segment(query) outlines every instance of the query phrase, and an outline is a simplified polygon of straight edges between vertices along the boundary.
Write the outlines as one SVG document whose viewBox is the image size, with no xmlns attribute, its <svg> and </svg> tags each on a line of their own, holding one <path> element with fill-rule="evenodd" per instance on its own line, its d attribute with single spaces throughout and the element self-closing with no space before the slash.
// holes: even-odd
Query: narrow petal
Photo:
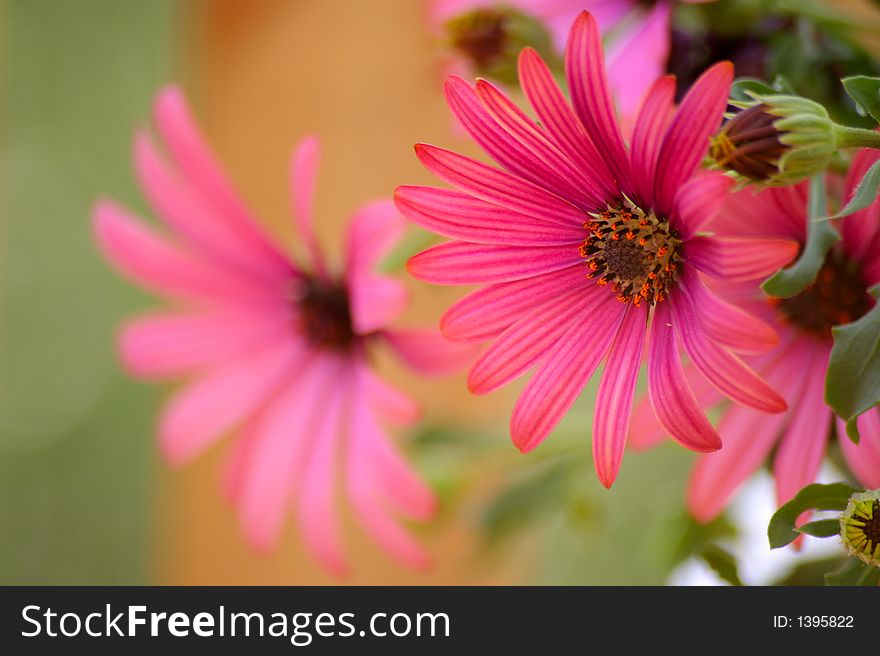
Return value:
<svg viewBox="0 0 880 656">
<path fill-rule="evenodd" d="M 469 373 L 467 386 L 471 392 L 479 395 L 486 394 L 516 379 L 536 364 L 546 352 L 564 336 L 575 322 L 582 321 L 584 316 L 590 312 L 601 312 L 611 301 L 616 302 L 613 293 L 589 283 L 581 288 L 569 289 L 565 294 L 557 296 L 555 302 L 540 306 L 504 331 L 476 362 Z"/>
<path fill-rule="evenodd" d="M 523 279 L 566 268 L 583 262 L 577 247 L 539 247 L 529 248 L 513 246 L 472 244 L 464 242 L 451 241 L 430 248 L 411 258 L 407 264 L 407 269 L 414 277 L 427 282 L 443 285 L 459 285 L 497 283 Z"/>
<path fill-rule="evenodd" d="M 406 222 L 391 200 L 381 200 L 369 203 L 359 208 L 350 221 L 346 238 L 346 270 L 350 273 L 370 272 L 399 241 L 407 228 Z"/>
<path fill-rule="evenodd" d="M 453 342 L 447 339 L 439 331 L 428 329 L 397 329 L 383 331 L 381 335 L 400 359 L 416 372 L 426 375 L 441 375 L 456 372 L 472 360 L 477 353 L 473 345 Z"/>
<path fill-rule="evenodd" d="M 314 230 L 314 202 L 320 154 L 320 145 L 317 137 L 308 137 L 302 140 L 294 152 L 291 159 L 289 180 L 291 196 L 291 205 L 296 228 L 299 236 L 303 241 L 311 259 L 312 266 L 322 275 L 327 276 L 326 262 L 317 240 Z"/>
<path fill-rule="evenodd" d="M 721 439 L 707 419 L 685 378 L 674 333 L 672 313 L 667 300 L 655 306 L 652 320 L 648 364 L 649 397 L 656 416 L 671 436 L 685 446 L 696 451 L 715 451 L 721 447 Z"/>
<path fill-rule="evenodd" d="M 629 158 L 616 117 L 607 77 L 599 27 L 594 17 L 587 12 L 582 12 L 572 25 L 565 53 L 566 76 L 574 108 L 592 141 L 623 190 L 627 192 L 631 177 Z"/>
<path fill-rule="evenodd" d="M 577 208 L 559 197 L 521 178 L 482 163 L 476 160 L 428 144 L 417 144 L 415 148 L 417 156 L 426 168 L 448 183 L 482 200 L 517 212 L 553 223 L 583 225 L 587 216 Z"/>
<path fill-rule="evenodd" d="M 365 392 L 371 405 L 382 419 L 399 426 L 407 426 L 417 422 L 422 416 L 421 408 L 414 400 L 368 370 L 363 372 Z"/>
<path fill-rule="evenodd" d="M 860 416 L 857 421 L 860 434 L 860 440 L 858 446 L 847 437 L 845 423 L 837 419 L 837 433 L 840 446 L 847 463 L 860 482 L 868 489 L 880 488 L 880 409 L 873 409 Z"/>
<path fill-rule="evenodd" d="M 347 276 L 351 317 L 354 330 L 358 335 L 367 335 L 385 327 L 402 313 L 408 301 L 408 292 L 400 281 L 389 277 L 366 273 L 358 273 L 354 270 Z"/>
<path fill-rule="evenodd" d="M 666 76 L 656 80 L 647 92 L 636 119 L 632 137 L 631 156 L 633 171 L 633 179 L 637 200 L 647 206 L 653 206 L 653 184 L 658 157 L 663 138 L 674 111 L 674 100 L 676 85 L 674 76 Z"/>
<path fill-rule="evenodd" d="M 582 285 L 585 280 L 585 267 L 580 263 L 574 266 L 527 279 L 489 285 L 467 295 L 451 306 L 440 319 L 440 329 L 448 338 L 460 341 L 482 341 L 498 336 L 508 327 L 529 313 L 555 301 L 559 296 L 573 287 Z"/>
<path fill-rule="evenodd" d="M 769 188 L 756 193 L 750 187 L 727 196 L 718 214 L 709 227 L 720 236 L 731 237 L 756 237 L 789 240 L 804 243 L 806 236 L 808 181 L 797 185 Z"/>
<path fill-rule="evenodd" d="M 296 364 L 300 351 L 295 342 L 287 341 L 273 346 L 255 354 L 248 354 L 236 360 L 227 362 L 197 379 L 174 394 L 163 410 L 159 428 L 160 447 L 164 456 L 174 465 L 183 465 L 195 458 L 229 429 L 250 416 L 272 393 Z"/>
<path fill-rule="evenodd" d="M 637 308 L 630 305 L 608 355 L 597 396 L 593 422 L 592 445 L 594 465 L 600 481 L 606 488 L 610 488 L 617 476 L 625 448 L 634 394 L 639 371 L 646 334 L 647 320 L 647 308 Z"/>
<path fill-rule="evenodd" d="M 730 86 L 733 78 L 733 65 L 729 62 L 719 62 L 704 72 L 692 86 L 682 101 L 667 131 L 660 149 L 654 185 L 655 211 L 668 217 L 674 209 L 675 196 L 679 189 L 694 173 L 709 147 L 709 139 L 719 127 L 727 103 Z"/>
<path fill-rule="evenodd" d="M 582 226 L 551 223 L 495 206 L 466 194 L 452 190 L 427 187 L 403 186 L 395 191 L 395 201 L 402 214 L 424 228 L 446 237 L 475 243 L 529 246 L 546 246 L 578 243 L 583 240 L 585 232 Z"/>
<path fill-rule="evenodd" d="M 706 172 L 692 178 L 678 189 L 675 199 L 675 207 L 673 223 L 678 227 L 679 231 L 685 239 L 689 238 L 711 223 L 717 215 L 726 199 L 734 183 L 733 179 L 719 172 Z"/>
<path fill-rule="evenodd" d="M 796 241 L 770 239 L 720 238 L 697 236 L 684 243 L 684 259 L 691 265 L 710 276 L 731 282 L 753 280 L 771 275 L 790 262 L 798 254 L 799 246 Z"/>
<path fill-rule="evenodd" d="M 612 199 L 618 193 L 611 173 L 559 87 L 553 75 L 538 54 L 531 48 L 526 48 L 520 53 L 519 64 L 519 77 L 521 86 L 538 117 L 542 126 L 560 150 L 600 187 L 605 201 Z"/>
<path fill-rule="evenodd" d="M 759 376 L 737 357 L 711 340 L 707 335 L 700 323 L 698 310 L 692 305 L 692 297 L 686 288 L 682 287 L 670 296 L 669 302 L 676 332 L 691 360 L 704 377 L 723 394 L 735 402 L 766 412 L 781 412 L 787 407 L 783 398 Z"/>
<path fill-rule="evenodd" d="M 516 403 L 511 418 L 510 427 L 513 443 L 523 452 L 530 451 L 539 445 L 553 430 L 575 401 L 608 350 L 616 334 L 625 309 L 624 305 L 617 302 L 610 291 L 607 296 L 612 300 L 599 311 L 594 311 L 584 316 L 582 321 L 577 321 L 548 353 L 546 358 L 529 381 Z"/>
</svg>

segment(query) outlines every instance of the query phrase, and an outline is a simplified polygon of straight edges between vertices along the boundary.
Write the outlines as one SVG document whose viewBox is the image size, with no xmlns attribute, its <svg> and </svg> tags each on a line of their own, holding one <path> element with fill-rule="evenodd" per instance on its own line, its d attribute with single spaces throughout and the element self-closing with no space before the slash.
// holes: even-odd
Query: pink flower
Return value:
<svg viewBox="0 0 880 656">
<path fill-rule="evenodd" d="M 471 369 L 468 384 L 473 393 L 486 394 L 537 368 L 514 408 L 510 428 L 513 441 L 523 452 L 535 448 L 556 427 L 602 360 L 607 361 L 597 397 L 593 429 L 593 455 L 600 481 L 610 487 L 621 463 L 644 342 L 650 331 L 647 365 L 651 401 L 659 421 L 682 444 L 699 451 L 716 451 L 722 444 L 684 378 L 679 351 L 680 343 L 710 383 L 737 402 L 773 413 L 785 409 L 784 400 L 730 351 L 772 346 L 775 336 L 768 327 L 718 299 L 703 285 L 699 274 L 734 280 L 769 274 L 791 259 L 798 245 L 790 240 L 718 239 L 698 234 L 720 205 L 732 182 L 721 174 L 697 172 L 725 108 L 732 75 L 730 63 L 714 65 L 693 86 L 676 112 L 673 106 L 674 78 L 656 80 L 637 117 L 631 147 L 625 144 L 612 110 L 597 21 L 584 11 L 573 24 L 566 51 L 567 76 L 573 107 L 569 105 L 545 63 L 529 48 L 520 58 L 520 83 L 540 121 L 540 128 L 494 86 L 480 79 L 474 87 L 455 77 L 446 82 L 447 101 L 473 139 L 503 168 L 499 169 L 437 147 L 419 143 L 415 151 L 425 167 L 459 190 L 401 186 L 396 193 L 397 206 L 405 216 L 428 229 L 452 239 L 415 256 L 408 265 L 413 276 L 441 285 L 483 285 L 447 310 L 440 327 L 449 338 L 467 341 L 495 340 Z"/>
<path fill-rule="evenodd" d="M 456 366 L 461 350 L 433 331 L 388 329 L 387 325 L 406 304 L 402 284 L 371 270 L 395 242 L 407 225 L 389 200 L 365 205 L 352 217 L 345 243 L 343 272 L 337 273 L 318 246 L 313 229 L 313 197 L 318 161 L 318 141 L 304 140 L 292 157 L 292 201 L 299 237 L 308 257 L 308 266 L 301 266 L 261 228 L 239 199 L 196 127 L 180 90 L 169 87 L 158 96 L 154 119 L 167 152 L 160 152 L 149 134 L 137 132 L 133 156 L 140 184 L 167 230 L 155 230 L 112 201 L 100 200 L 94 211 L 94 228 L 101 251 L 123 276 L 170 301 L 173 307 L 138 317 L 125 325 L 118 340 L 123 364 L 132 375 L 149 380 L 185 376 L 188 382 L 167 401 L 158 430 L 162 453 L 174 465 L 186 465 L 232 429 L 237 433 L 224 481 L 225 489 L 238 511 L 245 535 L 256 548 L 266 551 L 276 545 L 285 510 L 294 507 L 305 543 L 324 566 L 339 574 L 346 569 L 336 511 L 336 469 L 342 468 L 345 492 L 365 530 L 387 551 L 407 566 L 422 567 L 427 561 L 425 553 L 393 516 L 426 521 L 435 510 L 435 497 L 409 467 L 387 435 L 382 423 L 407 425 L 419 414 L 412 400 L 377 377 L 366 355 L 377 344 L 384 343 L 415 371 L 434 374 Z"/>
<path fill-rule="evenodd" d="M 497 8 L 513 8 L 539 21 L 549 32 L 559 52 L 563 51 L 570 26 L 580 12 L 586 10 L 593 14 L 602 32 L 610 37 L 607 53 L 607 71 L 612 91 L 621 115 L 627 117 L 634 115 L 643 96 L 653 82 L 665 72 L 670 51 L 670 19 L 673 0 L 660 0 L 651 4 L 635 0 L 434 0 L 430 12 L 430 21 L 435 31 L 440 32 L 449 20 L 475 10 Z M 707 2 L 713 0 L 682 0 L 691 3 Z M 470 72 L 460 71 L 467 76 Z"/>
<path fill-rule="evenodd" d="M 734 491 L 772 454 L 778 504 L 786 502 L 803 487 L 814 482 L 832 432 L 832 411 L 824 402 L 824 383 L 832 343 L 831 326 L 848 323 L 863 315 L 873 304 L 867 289 L 880 282 L 880 202 L 837 223 L 842 238 L 828 256 L 815 284 L 791 299 L 768 299 L 757 286 L 757 282 L 718 287 L 727 299 L 767 320 L 780 334 L 780 344 L 773 350 L 751 359 L 751 363 L 787 399 L 789 411 L 770 417 L 740 407 L 728 407 L 720 421 L 719 432 L 724 437 L 724 450 L 699 458 L 688 488 L 688 505 L 692 514 L 701 521 L 709 521 L 723 510 Z M 748 189 L 730 196 L 712 227 L 720 233 L 752 238 L 760 235 L 805 242 L 807 183 L 792 187 L 767 189 L 756 195 Z M 869 488 L 880 487 L 880 410 L 875 409 L 859 417 L 861 439 L 858 446 L 847 438 L 843 424 L 837 421 L 838 441 L 846 461 L 859 480 Z M 844 184 L 848 197 L 868 168 L 880 155 L 875 151 L 859 152 Z M 649 446 L 664 435 L 661 428 L 649 420 L 640 422 L 630 435 L 635 446 Z M 704 385 L 699 394 L 707 407 L 721 399 Z M 641 409 L 641 416 L 647 418 L 647 407 Z"/>
</svg>

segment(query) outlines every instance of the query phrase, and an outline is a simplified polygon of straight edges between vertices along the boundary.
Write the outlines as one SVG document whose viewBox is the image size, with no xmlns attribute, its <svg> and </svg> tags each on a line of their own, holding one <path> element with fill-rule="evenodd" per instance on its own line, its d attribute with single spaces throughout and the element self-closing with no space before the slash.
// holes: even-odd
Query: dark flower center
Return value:
<svg viewBox="0 0 880 656">
<path fill-rule="evenodd" d="M 880 566 L 880 512 L 880 500 L 863 499 L 854 504 L 851 502 L 843 519 L 843 538 L 852 552 L 863 560 Z"/>
<path fill-rule="evenodd" d="M 627 199 L 620 207 L 608 206 L 603 212 L 590 214 L 593 219 L 583 225 L 590 232 L 579 248 L 580 255 L 586 260 L 590 278 L 596 278 L 598 286 L 610 285 L 620 302 L 633 302 L 637 307 L 644 301 L 651 305 L 663 301 L 668 295 L 669 288 L 676 282 L 680 267 L 680 241 L 667 220 L 658 218 L 652 213 L 646 213 Z"/>
<path fill-rule="evenodd" d="M 831 327 L 852 322 L 864 315 L 870 308 L 870 297 L 867 292 L 867 287 L 857 266 L 846 258 L 829 254 L 814 283 L 798 295 L 788 299 L 774 299 L 773 302 L 785 321 L 806 332 L 821 338 L 831 339 Z"/>
<path fill-rule="evenodd" d="M 499 9 L 486 8 L 473 11 L 453 19 L 447 26 L 454 47 L 465 55 L 480 69 L 485 69 L 491 66 L 505 51 L 507 41 L 506 26 L 510 17 L 509 12 Z"/>
<path fill-rule="evenodd" d="M 302 322 L 302 330 L 308 341 L 319 348 L 346 349 L 351 346 L 355 338 L 350 313 L 348 292 L 344 284 L 325 281 L 315 278 L 307 278 L 301 283 L 297 303 Z"/>
<path fill-rule="evenodd" d="M 767 113 L 767 105 L 759 104 L 741 111 L 726 121 L 717 135 L 713 138 L 709 154 L 719 167 L 735 171 L 750 180 L 759 181 L 767 180 L 777 173 L 779 160 L 788 148 L 778 139 L 783 133 L 776 129 L 773 124 L 779 117 Z"/>
</svg>

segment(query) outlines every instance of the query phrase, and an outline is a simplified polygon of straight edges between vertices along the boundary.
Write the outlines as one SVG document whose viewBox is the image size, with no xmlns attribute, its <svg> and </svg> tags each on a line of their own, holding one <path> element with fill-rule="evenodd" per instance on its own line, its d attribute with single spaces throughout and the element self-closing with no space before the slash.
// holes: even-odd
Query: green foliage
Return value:
<svg viewBox="0 0 880 656">
<path fill-rule="evenodd" d="M 768 528 L 768 536 L 771 549 L 783 547 L 795 540 L 800 534 L 796 528 L 796 521 L 801 514 L 809 510 L 844 510 L 851 495 L 858 491 L 843 482 L 828 485 L 818 484 L 807 485 L 790 501 L 778 509 L 771 518 Z"/>
<path fill-rule="evenodd" d="M 844 87 L 849 96 L 855 101 L 859 110 L 869 115 L 878 123 L 880 123 L 880 77 L 870 77 L 861 75 L 844 78 L 841 81 Z"/>
<path fill-rule="evenodd" d="M 829 586 L 877 586 L 880 581 L 880 568 L 869 565 L 855 558 L 848 558 L 846 562 L 838 569 L 825 575 L 825 583 Z"/>
<path fill-rule="evenodd" d="M 821 538 L 831 537 L 840 534 L 840 523 L 838 519 L 825 519 L 823 520 L 818 520 L 807 523 L 802 526 L 795 529 L 800 533 Z"/>
<path fill-rule="evenodd" d="M 844 208 L 836 214 L 828 218 L 832 219 L 843 218 L 868 207 L 877 199 L 880 192 L 880 160 L 878 160 L 867 171 L 858 185 L 853 196 Z"/>
<path fill-rule="evenodd" d="M 717 545 L 711 544 L 702 547 L 694 554 L 699 558 L 703 560 L 720 578 L 734 586 L 742 586 L 743 584 L 739 576 L 737 561 L 731 553 Z"/>
</svg>

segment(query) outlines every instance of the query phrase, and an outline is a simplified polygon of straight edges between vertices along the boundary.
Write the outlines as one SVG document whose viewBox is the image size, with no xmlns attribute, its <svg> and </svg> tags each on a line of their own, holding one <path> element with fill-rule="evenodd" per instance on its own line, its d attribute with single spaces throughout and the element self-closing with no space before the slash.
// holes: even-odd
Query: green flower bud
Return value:
<svg viewBox="0 0 880 656">
<path fill-rule="evenodd" d="M 841 533 L 841 538 L 845 547 L 850 554 L 868 564 L 880 568 L 880 490 L 871 490 L 852 495 L 844 512 L 840 519 Z"/>
<path fill-rule="evenodd" d="M 823 171 L 838 149 L 837 128 L 822 105 L 801 97 L 782 95 L 763 96 L 752 94 L 754 102 L 749 103 L 727 120 L 712 140 L 709 153 L 712 167 L 730 171 L 745 184 L 754 183 L 765 186 L 784 186 L 803 180 Z"/>
<path fill-rule="evenodd" d="M 477 74 L 503 83 L 515 85 L 518 79 L 517 62 L 520 51 L 526 47 L 533 47 L 548 63 L 557 60 L 558 56 L 554 49 L 551 35 L 541 22 L 515 9 L 508 7 L 488 7 L 471 11 L 449 20 L 445 26 L 450 45 L 473 65 Z"/>
</svg>

